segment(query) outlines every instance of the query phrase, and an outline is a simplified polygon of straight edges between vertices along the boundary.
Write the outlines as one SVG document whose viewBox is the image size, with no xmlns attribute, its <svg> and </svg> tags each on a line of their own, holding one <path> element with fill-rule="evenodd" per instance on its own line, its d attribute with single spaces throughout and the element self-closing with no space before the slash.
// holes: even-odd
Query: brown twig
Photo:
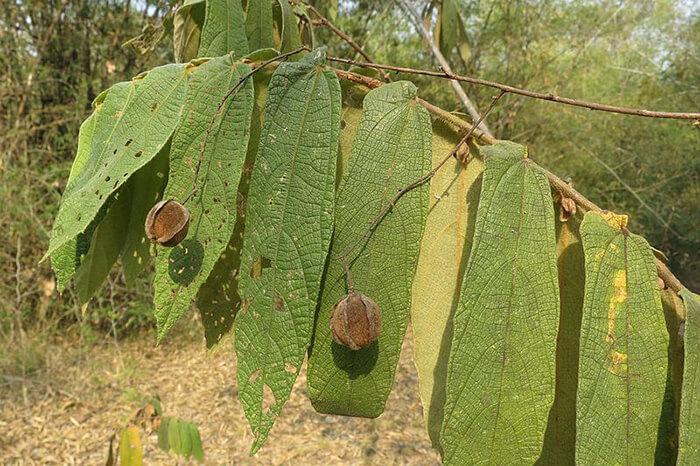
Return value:
<svg viewBox="0 0 700 466">
<path fill-rule="evenodd" d="M 328 56 L 329 61 L 364 67 L 397 72 L 429 76 L 445 79 L 455 80 L 498 89 L 510 93 L 537 99 L 555 102 L 567 105 L 607 112 L 653 118 L 696 120 L 700 120 L 700 113 L 690 112 L 667 112 L 616 106 L 558 96 L 551 93 L 541 93 L 479 78 L 458 75 L 444 70 L 435 71 L 356 61 L 344 58 Z"/>
<path fill-rule="evenodd" d="M 326 27 L 349 45 L 369 63 L 374 63 L 374 62 L 361 46 L 355 42 L 353 38 L 339 28 L 315 8 L 314 6 L 304 3 L 305 8 L 312 12 L 317 16 L 319 24 Z M 378 70 L 386 81 L 391 81 L 389 74 L 382 70 Z"/>
<path fill-rule="evenodd" d="M 416 100 L 434 115 L 451 125 L 457 132 L 470 132 L 482 142 L 488 144 L 492 144 L 496 142 L 495 138 L 482 132 L 469 123 L 463 120 L 457 116 L 421 99 Z M 540 167 L 547 178 L 551 186 L 564 196 L 572 199 L 579 206 L 588 211 L 603 212 L 601 208 L 574 189 L 571 185 L 544 168 Z M 669 288 L 677 293 L 684 287 L 662 260 L 655 258 L 658 274 Z M 374 89 L 384 84 L 380 80 L 342 70 L 334 70 L 339 78 L 354 82 Z"/>
</svg>

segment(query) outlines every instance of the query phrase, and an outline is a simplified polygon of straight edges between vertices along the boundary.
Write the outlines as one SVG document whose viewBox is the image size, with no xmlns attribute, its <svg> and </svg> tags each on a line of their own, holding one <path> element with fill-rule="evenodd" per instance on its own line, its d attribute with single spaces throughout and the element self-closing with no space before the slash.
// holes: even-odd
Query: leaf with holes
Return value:
<svg viewBox="0 0 700 466">
<path fill-rule="evenodd" d="M 700 296 L 684 288 L 680 293 L 686 307 L 686 317 L 683 334 L 685 352 L 679 435 L 678 465 L 696 465 L 700 463 Z"/>
<path fill-rule="evenodd" d="M 86 230 L 107 200 L 131 175 L 150 161 L 168 141 L 179 119 L 187 83 L 187 78 L 193 67 L 182 65 L 166 65 L 152 70 L 134 79 L 128 86 L 128 98 L 113 98 L 112 93 L 107 94 L 101 110 L 103 117 L 95 123 L 91 153 L 83 169 L 76 177 L 74 188 L 65 195 L 54 225 L 47 255 L 51 255 L 60 248 Z"/>
<path fill-rule="evenodd" d="M 430 207 L 422 240 L 416 273 L 412 288 L 411 317 L 413 333 L 413 356 L 419 379 L 419 391 L 428 432 L 434 445 L 439 446 L 439 437 L 446 392 L 447 365 L 452 334 L 451 320 L 459 298 L 459 286 L 469 253 L 474 232 L 483 165 L 480 160 L 472 157 L 467 166 L 453 157 L 430 179 Z M 433 125 L 433 167 L 441 162 L 461 139 L 441 123 L 436 121 Z"/>
<path fill-rule="evenodd" d="M 248 41 L 250 50 L 255 50 L 274 47 L 273 36 L 273 12 L 271 0 L 248 0 L 247 12 L 245 24 Z"/>
<path fill-rule="evenodd" d="M 444 418 L 440 436 L 446 464 L 526 462 L 533 463 L 540 454 L 548 413 L 554 399 L 556 338 L 559 309 L 553 208 L 549 185 L 542 171 L 528 159 L 524 146 L 499 140 L 495 145 L 481 148 L 485 166 L 473 242 L 461 287 L 461 294 L 453 321 L 453 337 L 449 357 Z"/>
<path fill-rule="evenodd" d="M 238 188 L 237 201 L 237 218 L 232 235 L 226 248 L 217 261 L 207 280 L 201 287 L 197 296 L 197 304 L 204 329 L 207 348 L 213 347 L 232 327 L 235 316 L 240 308 L 240 297 L 238 289 L 240 264 L 243 236 L 245 229 L 245 207 L 248 195 L 251 171 L 259 145 L 265 105 L 268 93 L 268 87 L 271 73 L 263 70 L 258 72 L 253 76 L 254 84 L 254 100 L 251 120 L 250 135 L 246 158 Z"/>
<path fill-rule="evenodd" d="M 245 30 L 245 18 L 241 0 L 206 0 L 206 17 L 201 34 L 198 56 L 203 57 L 210 57 L 219 56 L 231 53 L 234 58 L 242 57 L 249 52 Z"/>
<path fill-rule="evenodd" d="M 253 96 L 252 82 L 247 80 L 219 107 L 226 95 L 251 70 L 247 64 L 235 63 L 229 55 L 206 62 L 192 73 L 181 122 L 172 138 L 168 183 L 163 198 L 168 199 L 184 200 L 195 190 L 186 205 L 190 213 L 190 224 L 187 236 L 176 248 L 161 250 L 156 261 L 155 293 L 154 298 L 158 337 L 160 341 L 189 307 L 200 287 L 206 280 L 231 237 L 236 219 L 236 204 L 237 190 L 248 144 Z"/>
<path fill-rule="evenodd" d="M 368 93 L 364 100 L 364 112 L 353 143 L 351 157 L 337 194 L 334 239 L 321 298 L 308 374 L 309 395 L 316 410 L 327 413 L 375 417 L 382 413 L 394 379 L 394 374 L 409 317 L 411 302 L 410 285 L 415 271 L 421 237 L 428 208 L 428 185 L 423 186 L 407 193 L 379 225 L 368 240 L 366 234 L 373 220 L 399 190 L 430 170 L 431 158 L 431 122 L 427 111 L 416 102 L 416 87 L 410 82 L 403 81 L 385 85 Z M 357 244 L 348 259 L 352 264 L 355 288 L 376 302 L 382 312 L 382 329 L 378 342 L 358 351 L 352 351 L 333 342 L 329 323 L 332 306 L 347 293 L 345 277 L 339 257 Z"/>
<path fill-rule="evenodd" d="M 174 17 L 173 34 L 173 45 L 175 58 L 178 63 L 187 62 L 199 56 L 198 51 L 203 27 L 205 22 L 206 4 L 206 0 L 185 0 L 184 4 L 177 9 Z"/>
<path fill-rule="evenodd" d="M 578 392 L 577 390 L 576 461 L 582 464 L 610 463 L 629 464 L 649 464 L 654 462 L 659 418 L 662 412 L 667 374 L 667 354 L 669 341 L 657 283 L 657 276 L 652 251 L 644 239 L 625 230 L 627 218 L 610 213 L 601 214 L 590 212 L 585 215 L 581 228 L 585 260 L 585 292 L 581 330 Z"/>
<path fill-rule="evenodd" d="M 289 395 L 310 341 L 317 299 L 333 226 L 334 193 L 341 108 L 340 86 L 334 73 L 323 68 L 325 53 L 318 49 L 300 62 L 281 64 L 271 79 L 259 150 L 255 161 L 248 196 L 240 281 L 240 295 L 243 303 L 235 324 L 235 340 L 238 359 L 238 384 L 241 401 L 255 437 L 252 452 L 260 448 Z"/>
</svg>

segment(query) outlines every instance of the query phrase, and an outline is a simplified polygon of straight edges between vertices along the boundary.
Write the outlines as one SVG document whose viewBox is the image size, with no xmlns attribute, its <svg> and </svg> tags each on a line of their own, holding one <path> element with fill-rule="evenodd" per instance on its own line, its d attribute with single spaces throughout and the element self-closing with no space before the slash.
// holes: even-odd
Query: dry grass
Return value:
<svg viewBox="0 0 700 466">
<path fill-rule="evenodd" d="M 207 464 L 440 464 L 424 429 L 417 391 L 417 381 L 409 347 L 405 345 L 397 373 L 395 386 L 383 415 L 373 420 L 316 414 L 306 396 L 305 367 L 282 414 L 271 434 L 268 443 L 254 459 L 247 455 L 252 438 L 238 400 L 235 379 L 235 358 L 230 341 L 208 355 L 201 342 L 181 334 L 159 347 L 154 347 L 152 335 L 145 334 L 117 345 L 111 341 L 87 348 L 68 338 L 46 345 L 44 368 L 30 376 L 0 376 L 0 459 L 3 464 L 104 464 L 109 437 L 130 418 L 142 397 L 157 393 L 161 396 L 165 414 L 192 420 L 198 424 L 203 438 Z M 178 459 L 158 450 L 154 435 L 144 440 L 146 464 L 176 464 Z"/>
</svg>

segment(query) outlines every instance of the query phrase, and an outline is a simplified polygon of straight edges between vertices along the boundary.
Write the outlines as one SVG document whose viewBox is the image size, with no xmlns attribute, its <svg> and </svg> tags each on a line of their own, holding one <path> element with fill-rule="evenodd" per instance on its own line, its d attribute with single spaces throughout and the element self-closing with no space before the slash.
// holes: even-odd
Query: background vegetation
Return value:
<svg viewBox="0 0 700 466">
<path fill-rule="evenodd" d="M 23 374 L 41 367 L 41 349 L 29 335 L 51 335 L 78 328 L 82 338 L 94 339 L 110 333 L 115 339 L 152 322 L 148 279 L 128 292 L 119 271 L 114 272 L 98 298 L 82 309 L 75 304 L 70 291 L 58 297 L 48 264 L 37 265 L 48 244 L 48 237 L 75 150 L 79 125 L 89 112 L 90 102 L 103 88 L 172 59 L 168 26 L 169 2 L 153 0 L 12 0 L 0 10 L 0 185 L 0 226 L 4 234 L 0 246 L 0 372 L 11 369 Z M 460 8 L 460 34 L 442 47 L 455 71 L 523 87 L 609 103 L 663 110 L 697 110 L 700 106 L 700 6 L 695 1 L 573 1 L 559 0 L 504 1 L 453 0 Z M 534 159 L 559 175 L 570 177 L 576 187 L 599 205 L 632 215 L 631 227 L 668 256 L 673 270 L 690 289 L 700 289 L 700 234 L 696 227 L 700 219 L 700 131 L 685 122 L 654 120 L 594 112 L 507 95 L 487 120 L 496 136 L 527 144 Z M 312 2 L 361 44 L 377 62 L 425 68 L 434 68 L 432 55 L 409 17 L 391 1 L 341 0 L 336 8 L 331 0 Z M 419 85 L 422 97 L 450 110 L 462 110 L 446 81 L 403 75 Z M 328 30 L 319 29 L 316 41 L 327 44 L 334 55 L 354 57 L 354 52 Z M 163 40 L 144 52 L 124 43 L 144 30 L 151 39 L 163 33 Z M 495 91 L 466 85 L 465 91 L 480 108 L 485 108 Z M 427 9 L 428 1 L 412 1 L 413 6 L 427 12 L 427 23 L 437 21 L 437 8 Z"/>
</svg>

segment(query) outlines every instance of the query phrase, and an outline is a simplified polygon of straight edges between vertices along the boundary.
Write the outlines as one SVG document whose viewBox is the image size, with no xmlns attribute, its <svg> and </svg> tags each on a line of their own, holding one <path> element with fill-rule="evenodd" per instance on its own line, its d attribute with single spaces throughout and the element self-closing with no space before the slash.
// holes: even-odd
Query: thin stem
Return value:
<svg viewBox="0 0 700 466">
<path fill-rule="evenodd" d="M 318 18 L 320 25 L 324 26 L 331 30 L 335 34 L 349 45 L 369 63 L 374 63 L 374 62 L 361 46 L 355 42 L 353 38 L 339 28 L 315 8 L 314 6 L 304 3 L 306 9 L 314 13 Z M 389 74 L 382 70 L 379 70 L 385 80 L 389 81 L 391 80 Z"/>
<path fill-rule="evenodd" d="M 239 80 L 224 96 L 219 103 L 207 127 L 207 129 L 201 143 L 199 154 L 194 176 L 192 188 L 189 194 L 183 200 L 181 204 L 185 205 L 197 192 L 197 183 L 201 166 L 203 160 L 203 156 L 206 150 L 207 143 L 217 117 L 221 114 L 226 103 L 242 86 L 247 80 L 260 70 L 271 64 L 282 60 L 288 57 L 309 49 L 305 45 L 292 51 L 281 54 L 262 62 L 257 66 L 253 67 L 250 71 L 243 75 Z"/>
<path fill-rule="evenodd" d="M 410 74 L 422 75 L 465 82 L 497 89 L 510 93 L 532 98 L 549 101 L 572 106 L 607 112 L 653 118 L 700 120 L 700 113 L 690 112 L 667 112 L 616 106 L 594 102 L 558 96 L 551 93 L 541 93 L 479 78 L 457 75 L 446 70 L 434 71 L 374 63 L 360 62 L 349 59 L 330 56 L 326 58 L 330 61 L 363 67 L 380 69 Z"/>
<path fill-rule="evenodd" d="M 445 164 L 449 160 L 454 157 L 461 146 L 466 144 L 479 124 L 491 111 L 499 100 L 507 92 L 501 91 L 497 96 L 493 97 L 492 101 L 486 112 L 481 115 L 470 129 L 453 148 L 448 155 L 444 158 L 430 171 L 408 185 L 400 189 L 396 194 L 381 210 L 371 223 L 363 237 L 353 243 L 348 247 L 336 258 L 343 263 L 345 271 L 347 284 L 349 291 L 353 289 L 351 269 L 348 257 L 359 245 L 369 240 L 380 224 L 383 220 L 405 194 L 421 186 L 433 177 Z"/>
</svg>

